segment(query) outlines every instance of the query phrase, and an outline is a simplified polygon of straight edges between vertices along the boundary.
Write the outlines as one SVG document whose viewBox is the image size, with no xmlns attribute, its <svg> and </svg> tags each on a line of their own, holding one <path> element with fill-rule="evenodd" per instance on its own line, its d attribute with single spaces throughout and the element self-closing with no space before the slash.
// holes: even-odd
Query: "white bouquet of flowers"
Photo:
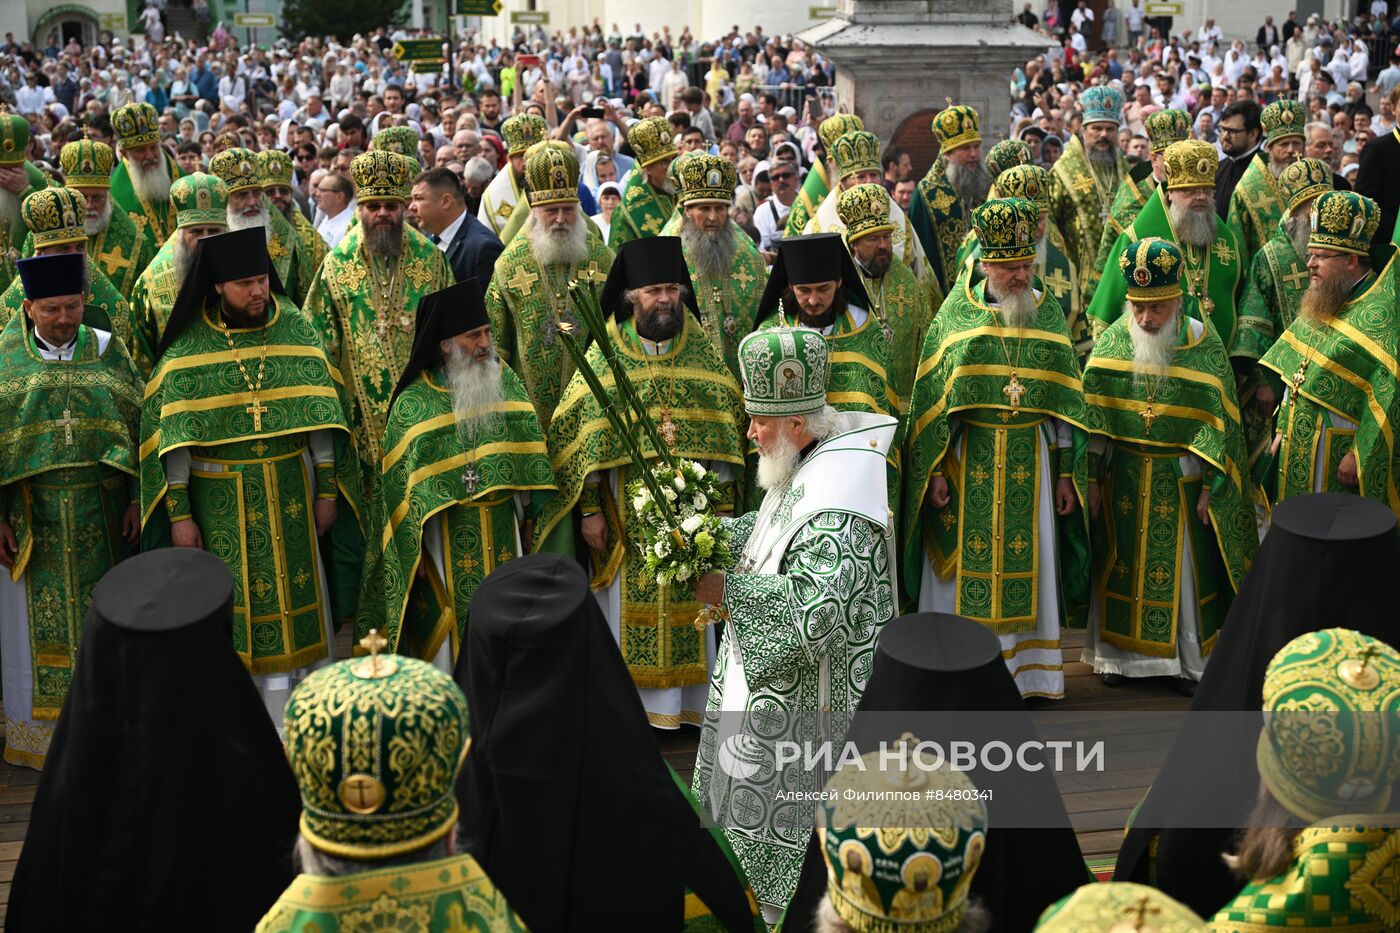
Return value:
<svg viewBox="0 0 1400 933">
<path fill-rule="evenodd" d="M 726 568 L 732 564 L 729 535 L 714 510 L 721 492 L 715 475 L 698 462 L 677 458 L 674 467 L 663 461 L 653 466 L 649 482 L 636 480 L 627 489 L 633 511 L 640 520 L 641 550 L 647 572 L 654 576 L 658 586 L 691 582 L 708 573 Z M 658 493 L 665 502 L 657 502 Z"/>
</svg>

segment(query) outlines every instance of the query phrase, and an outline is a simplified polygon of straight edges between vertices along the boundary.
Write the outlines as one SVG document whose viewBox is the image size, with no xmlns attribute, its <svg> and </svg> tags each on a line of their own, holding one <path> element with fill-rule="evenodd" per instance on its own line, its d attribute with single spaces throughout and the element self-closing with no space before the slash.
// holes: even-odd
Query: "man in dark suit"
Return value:
<svg viewBox="0 0 1400 933">
<path fill-rule="evenodd" d="M 1400 206 L 1400 173 L 1395 170 L 1400 164 L 1400 135 L 1393 131 L 1370 140 L 1362 151 L 1354 185 L 1355 191 L 1374 200 L 1381 209 L 1381 222 L 1376 239 L 1380 241 L 1388 240 L 1394 231 L 1397 218 L 1397 210 Z M 1391 90 L 1390 99 L 1393 106 L 1400 106 L 1400 86 Z"/>
<path fill-rule="evenodd" d="M 497 259 L 504 246 L 491 230 L 466 211 L 464 193 L 457 175 L 445 168 L 434 168 L 420 174 L 414 181 L 408 210 L 411 218 L 416 218 L 418 228 L 444 252 L 457 282 L 472 277 L 477 278 L 484 289 L 489 282 Z"/>
</svg>

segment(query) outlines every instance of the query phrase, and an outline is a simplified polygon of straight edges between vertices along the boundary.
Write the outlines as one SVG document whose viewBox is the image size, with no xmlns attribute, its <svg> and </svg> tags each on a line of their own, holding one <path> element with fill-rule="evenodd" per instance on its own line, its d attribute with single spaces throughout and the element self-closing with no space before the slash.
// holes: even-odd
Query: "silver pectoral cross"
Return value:
<svg viewBox="0 0 1400 933">
<path fill-rule="evenodd" d="M 470 463 L 461 475 L 461 479 L 465 485 L 468 496 L 473 496 L 476 492 L 479 476 L 477 472 L 475 463 Z"/>
<path fill-rule="evenodd" d="M 64 431 L 64 436 L 65 444 L 69 446 L 73 445 L 74 441 L 73 427 L 80 423 L 80 419 L 73 417 L 69 409 L 65 409 L 63 413 L 63 417 L 54 422 L 55 426 L 62 427 Z"/>
</svg>

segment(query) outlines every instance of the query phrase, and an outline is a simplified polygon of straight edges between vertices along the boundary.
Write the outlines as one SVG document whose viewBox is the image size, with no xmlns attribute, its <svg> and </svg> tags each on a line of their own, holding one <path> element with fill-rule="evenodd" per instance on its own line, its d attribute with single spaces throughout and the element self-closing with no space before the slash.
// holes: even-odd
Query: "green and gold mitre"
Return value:
<svg viewBox="0 0 1400 933">
<path fill-rule="evenodd" d="M 1214 188 L 1219 157 L 1214 145 L 1201 140 L 1185 140 L 1169 145 L 1164 152 L 1166 183 L 1169 191 L 1197 188 Z"/>
<path fill-rule="evenodd" d="M 821 410 L 826 404 L 829 373 L 829 356 L 826 338 L 819 331 L 803 328 L 780 328 L 752 332 L 740 342 L 737 352 L 744 393 L 744 406 L 747 414 L 761 416 L 786 416 L 810 414 Z"/>
<path fill-rule="evenodd" d="M 1182 297 L 1183 291 L 1180 280 L 1183 263 L 1182 253 L 1177 245 L 1164 239 L 1154 237 L 1131 243 L 1119 257 L 1120 270 L 1127 283 L 1127 299 L 1141 302 L 1158 302 Z"/>
<path fill-rule="evenodd" d="M 651 117 L 639 121 L 631 126 L 627 132 L 628 142 L 636 157 L 637 164 L 644 167 L 669 157 L 674 157 L 678 154 L 673 142 L 673 134 L 669 121 L 663 117 Z"/>
<path fill-rule="evenodd" d="M 154 106 L 148 103 L 128 103 L 115 109 L 111 115 L 111 124 L 118 143 L 125 150 L 159 143 L 161 138 L 158 120 L 158 114 Z"/>
<path fill-rule="evenodd" d="M 890 199 L 884 187 L 878 184 L 860 184 L 841 192 L 837 202 L 837 214 L 845 229 L 844 234 L 847 244 L 852 243 L 866 235 L 892 231 L 893 225 L 890 220 Z"/>
<path fill-rule="evenodd" d="M 1032 203 L 1040 213 L 1048 213 L 1050 209 L 1051 173 L 1042 167 L 1030 164 L 1023 164 L 1008 169 L 994 178 L 999 198 L 1018 198 Z"/>
<path fill-rule="evenodd" d="M 1367 256 L 1380 222 L 1380 211 L 1375 201 L 1351 191 L 1330 191 L 1319 195 L 1315 203 L 1312 218 L 1312 231 L 1308 247 Z"/>
<path fill-rule="evenodd" d="M 418 161 L 418 146 L 420 137 L 416 130 L 408 126 L 391 126 L 380 130 L 370 141 L 370 150 L 392 152 Z"/>
<path fill-rule="evenodd" d="M 861 767 L 843 767 L 829 779 L 817 812 L 817 836 L 828 874 L 827 896 L 835 912 L 852 930 L 864 933 L 948 933 L 957 929 L 967 909 L 969 889 L 986 846 L 987 812 L 976 787 L 964 772 L 947 767 L 925 770 L 912 761 L 917 740 L 907 733 L 899 742 L 910 759 L 884 762 L 879 751 L 864 755 Z M 885 796 L 910 799 L 885 800 Z"/>
<path fill-rule="evenodd" d="M 68 187 L 49 187 L 33 192 L 24 199 L 21 206 L 21 213 L 25 224 L 31 232 L 35 249 L 71 243 L 86 242 L 87 236 L 85 228 L 86 212 L 86 198 L 80 193 Z"/>
<path fill-rule="evenodd" d="M 236 147 L 224 150 L 211 158 L 209 168 L 211 173 L 223 180 L 230 194 L 248 188 L 262 188 L 257 154 L 246 148 Z"/>
<path fill-rule="evenodd" d="M 847 113 L 839 113 L 823 120 L 818 126 L 818 137 L 829 152 L 835 141 L 841 136 L 847 133 L 864 130 L 863 121 L 858 115 Z"/>
<path fill-rule="evenodd" d="M 530 151 L 525 160 L 525 181 L 529 207 L 534 207 L 564 203 L 578 203 L 578 191 L 579 166 L 571 147 L 561 147 L 537 143 Z"/>
<path fill-rule="evenodd" d="M 111 147 L 101 142 L 85 138 L 64 145 L 60 152 L 60 164 L 66 185 L 73 187 L 109 188 L 115 163 L 115 155 Z"/>
<path fill-rule="evenodd" d="M 1322 160 L 1314 158 L 1301 158 L 1285 168 L 1279 177 L 1279 185 L 1286 204 L 1286 214 L 1291 216 L 1302 203 L 1334 189 L 1333 176 L 1330 165 Z"/>
<path fill-rule="evenodd" d="M 720 157 L 698 152 L 685 154 L 673 161 L 672 166 L 679 184 L 678 204 L 683 207 L 690 204 L 715 203 L 727 205 L 731 204 L 738 181 L 737 169 L 734 163 Z"/>
<path fill-rule="evenodd" d="M 412 179 L 417 171 L 417 162 L 399 154 L 381 150 L 375 150 L 362 153 L 351 161 L 351 173 L 357 201 L 362 204 L 380 201 L 407 202 Z"/>
<path fill-rule="evenodd" d="M 1307 121 L 1306 111 L 1302 102 L 1291 99 L 1279 99 L 1264 107 L 1260 119 L 1265 135 L 1264 145 L 1266 149 L 1276 141 L 1293 137 L 1304 138 L 1304 127 Z"/>
<path fill-rule="evenodd" d="M 1192 138 L 1192 123 L 1190 115 L 1182 110 L 1169 108 L 1154 112 L 1146 117 L 1143 122 L 1149 139 L 1151 152 L 1164 152 L 1169 146 Z"/>
<path fill-rule="evenodd" d="M 11 112 L 7 106 L 0 105 L 0 167 L 11 167 L 24 164 L 31 134 L 30 125 L 24 116 Z"/>
<path fill-rule="evenodd" d="M 1045 909 L 1034 929 L 1046 933 L 1165 933 L 1207 933 L 1209 928 L 1203 919 L 1177 900 L 1155 888 L 1131 882 L 1088 883 Z"/>
<path fill-rule="evenodd" d="M 881 166 L 880 158 L 881 144 L 879 137 L 867 131 L 862 130 L 847 133 L 836 139 L 829 149 L 829 156 L 835 163 L 837 180 L 843 179 L 853 174 L 868 171 L 880 172 Z"/>
<path fill-rule="evenodd" d="M 1032 159 L 1029 147 L 1023 140 L 1002 140 L 990 148 L 985 157 L 985 163 L 990 177 L 995 180 L 1004 172 L 1013 167 L 1031 164 Z"/>
<path fill-rule="evenodd" d="M 317 849 L 345 859 L 382 860 L 422 848 L 448 834 L 459 819 L 454 784 L 470 738 L 467 701 L 453 680 L 428 663 L 412 658 L 377 653 L 385 641 L 373 630 L 364 642 L 374 653 L 369 656 L 339 662 L 312 673 L 292 693 L 284 714 L 286 755 L 300 788 L 303 805 L 300 833 Z"/>
<path fill-rule="evenodd" d="M 291 158 L 287 153 L 272 148 L 258 153 L 258 166 L 262 187 L 266 188 L 277 187 L 292 187 L 294 174 Z"/>
<path fill-rule="evenodd" d="M 981 142 L 980 125 L 980 116 L 977 110 L 968 105 L 955 105 L 948 99 L 948 106 L 932 119 L 932 131 L 939 144 L 941 153 L 945 154 L 965 146 Z"/>
<path fill-rule="evenodd" d="M 1081 93 L 1079 101 L 1083 116 L 1082 123 L 1086 125 L 1097 122 L 1121 123 L 1124 100 L 1123 94 L 1115 88 L 1107 84 L 1090 87 Z"/>
<path fill-rule="evenodd" d="M 545 139 L 548 135 L 548 126 L 542 117 L 529 113 L 512 116 L 501 125 L 501 134 L 506 144 L 508 155 L 522 154 L 533 145 Z"/>
<path fill-rule="evenodd" d="M 215 224 L 223 226 L 227 224 L 228 189 L 222 179 L 213 174 L 197 172 L 177 179 L 171 184 L 170 199 L 176 211 L 177 227 Z"/>
<path fill-rule="evenodd" d="M 1003 198 L 984 202 L 972 211 L 971 224 L 982 250 L 980 260 L 989 263 L 1009 263 L 1034 258 L 1036 254 L 1036 230 L 1039 219 L 1039 210 L 1032 202 L 1018 198 Z"/>
<path fill-rule="evenodd" d="M 1315 822 L 1346 814 L 1385 813 L 1390 801 L 1392 784 L 1400 777 L 1400 653 L 1384 642 L 1348 629 L 1333 628 L 1309 633 L 1292 640 L 1275 655 L 1266 670 L 1263 697 L 1265 724 L 1258 741 L 1257 758 L 1261 778 L 1275 798 L 1296 816 Z"/>
</svg>

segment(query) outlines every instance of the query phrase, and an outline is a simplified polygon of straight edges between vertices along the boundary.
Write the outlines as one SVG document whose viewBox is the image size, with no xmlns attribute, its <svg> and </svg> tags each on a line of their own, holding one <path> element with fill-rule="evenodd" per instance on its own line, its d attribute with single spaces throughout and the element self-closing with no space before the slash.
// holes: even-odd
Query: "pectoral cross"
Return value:
<svg viewBox="0 0 1400 933">
<path fill-rule="evenodd" d="M 662 423 L 660 427 L 660 432 L 668 448 L 674 454 L 676 446 L 677 427 L 671 417 L 671 412 L 669 408 L 662 409 Z"/>
<path fill-rule="evenodd" d="M 1290 272 L 1281 277 L 1290 288 L 1298 288 L 1302 286 L 1299 284 L 1306 284 L 1310 277 L 1309 272 L 1304 269 L 1300 269 L 1296 263 L 1290 263 Z"/>
<path fill-rule="evenodd" d="M 1016 373 L 1013 369 L 1010 380 L 1003 390 L 1003 394 L 1010 400 L 1013 413 L 1019 411 L 1021 398 L 1026 390 L 1022 383 L 1020 383 Z"/>
<path fill-rule="evenodd" d="M 1308 365 L 1308 360 L 1304 359 L 1300 364 L 1298 368 L 1289 379 L 1289 383 L 1294 393 L 1296 394 L 1304 381 Z"/>
<path fill-rule="evenodd" d="M 70 409 L 65 409 L 63 413 L 63 417 L 54 422 L 55 426 L 63 428 L 64 434 L 65 444 L 71 446 L 74 442 L 73 427 L 80 423 L 80 419 L 72 417 Z"/>
<path fill-rule="evenodd" d="M 477 472 L 475 463 L 470 463 L 460 476 L 466 487 L 467 494 L 471 496 L 475 494 L 479 477 Z"/>
<path fill-rule="evenodd" d="M 1144 432 L 1150 434 L 1153 424 L 1160 415 L 1153 409 L 1151 400 L 1149 401 L 1146 408 L 1141 412 L 1141 416 L 1144 422 Z"/>
<path fill-rule="evenodd" d="M 261 405 L 260 401 L 255 395 L 252 404 L 245 407 L 245 412 L 249 413 L 252 417 L 253 423 L 253 428 L 255 432 L 261 432 L 262 415 L 269 410 L 266 406 Z"/>
</svg>

